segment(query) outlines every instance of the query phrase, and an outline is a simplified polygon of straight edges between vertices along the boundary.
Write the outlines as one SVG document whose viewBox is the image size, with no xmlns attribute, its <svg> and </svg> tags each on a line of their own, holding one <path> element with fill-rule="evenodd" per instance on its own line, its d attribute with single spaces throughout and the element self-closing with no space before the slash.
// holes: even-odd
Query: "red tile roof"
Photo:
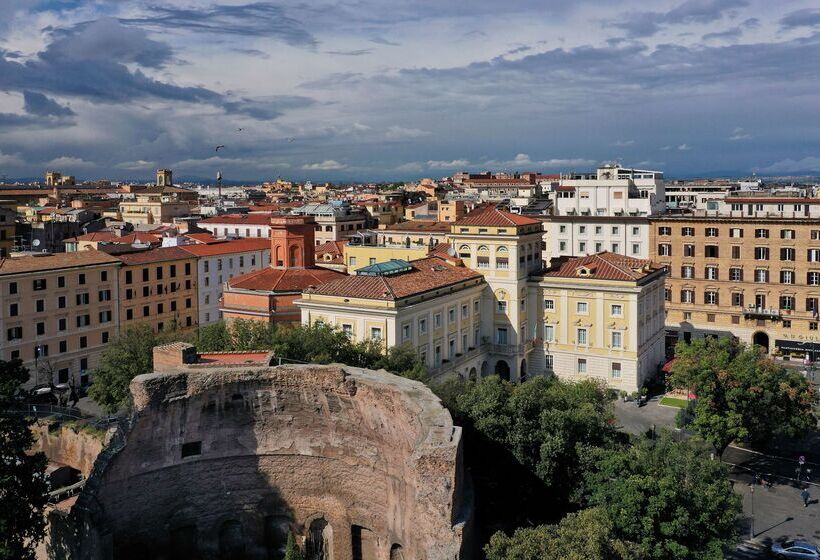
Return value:
<svg viewBox="0 0 820 560">
<path fill-rule="evenodd" d="M 391 232 L 423 232 L 446 233 L 450 231 L 450 223 L 427 220 L 413 220 L 390 225 L 383 229 L 379 229 L 378 231 Z"/>
<path fill-rule="evenodd" d="M 223 241 L 214 236 L 210 233 L 189 233 L 184 236 L 199 243 L 207 244 L 210 243 L 219 243 Z"/>
<path fill-rule="evenodd" d="M 115 264 L 119 263 L 118 259 L 103 252 L 95 250 L 65 253 L 43 254 L 35 256 L 25 256 L 0 259 L 0 275 L 35 272 L 40 271 L 50 271 L 58 269 L 96 265 Z"/>
<path fill-rule="evenodd" d="M 255 213 L 251 214 L 226 214 L 218 216 L 213 216 L 199 221 L 200 224 L 217 224 L 240 225 L 270 225 L 272 213 Z"/>
<path fill-rule="evenodd" d="M 81 241 L 96 242 L 103 242 L 123 244 L 143 243 L 152 244 L 157 244 L 161 243 L 161 236 L 152 233 L 144 232 L 135 232 L 127 233 L 121 236 L 111 231 L 100 231 L 82 235 L 72 238 L 65 239 L 66 242 L 77 242 Z"/>
<path fill-rule="evenodd" d="M 344 241 L 329 241 L 320 245 L 315 248 L 315 258 L 317 263 L 330 264 L 344 264 L 344 259 L 343 255 L 345 246 L 348 241 L 342 240 Z M 326 255 L 330 255 L 331 259 L 326 259 Z"/>
<path fill-rule="evenodd" d="M 194 256 L 180 247 L 161 247 L 132 253 L 119 254 L 115 256 L 126 265 L 137 265 L 168 261 L 194 258 Z"/>
<path fill-rule="evenodd" d="M 200 353 L 197 357 L 197 363 L 202 364 L 209 364 L 213 365 L 220 364 L 232 365 L 239 364 L 252 364 L 267 363 L 271 357 L 271 352 L 213 352 L 209 353 Z"/>
<path fill-rule="evenodd" d="M 224 254 L 229 254 L 270 249 L 271 245 L 270 240 L 257 238 L 245 238 L 228 241 L 220 241 L 215 243 L 183 245 L 179 247 L 196 256 L 208 256 Z"/>
<path fill-rule="evenodd" d="M 440 257 L 429 257 L 411 262 L 413 270 L 390 276 L 348 276 L 306 289 L 304 293 L 311 294 L 393 301 L 474 279 L 483 279 L 481 274 L 465 267 L 458 267 L 448 264 Z"/>
<path fill-rule="evenodd" d="M 265 292 L 300 292 L 311 285 L 315 285 L 334 280 L 346 275 L 333 270 L 322 268 L 292 269 L 277 269 L 268 267 L 264 269 L 233 278 L 228 282 L 229 288 Z"/>
<path fill-rule="evenodd" d="M 532 225 L 541 224 L 538 220 L 512 213 L 499 210 L 495 205 L 490 204 L 482 206 L 476 208 L 452 224 L 459 226 L 479 226 L 498 227 L 513 226 Z"/>
<path fill-rule="evenodd" d="M 600 280 L 631 281 L 637 281 L 653 273 L 660 271 L 662 267 L 654 266 L 649 259 L 639 259 L 609 252 L 603 252 L 592 255 L 558 260 L 552 267 L 544 272 L 544 277 L 578 278 Z M 582 273 L 582 269 L 587 271 L 586 275 Z"/>
</svg>

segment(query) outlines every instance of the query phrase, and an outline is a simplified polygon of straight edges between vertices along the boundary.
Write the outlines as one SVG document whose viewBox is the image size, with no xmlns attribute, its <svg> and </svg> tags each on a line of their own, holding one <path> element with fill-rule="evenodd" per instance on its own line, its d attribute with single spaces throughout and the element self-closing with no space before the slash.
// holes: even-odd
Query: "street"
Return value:
<svg viewBox="0 0 820 560">
<path fill-rule="evenodd" d="M 732 466 L 730 477 L 734 484 L 734 489 L 743 499 L 743 519 L 741 523 L 741 544 L 727 558 L 740 560 L 767 558 L 771 543 L 780 539 L 799 538 L 820 544 L 820 465 L 808 462 L 800 469 L 801 483 L 797 483 L 799 465 L 795 460 L 783 457 L 774 457 L 731 445 L 724 453 L 723 460 Z M 614 408 L 619 428 L 629 433 L 640 434 L 652 429 L 674 428 L 674 419 L 677 409 L 658 405 L 658 398 L 654 398 L 640 409 L 631 403 L 616 402 Z M 756 473 L 763 474 L 775 482 L 770 490 L 758 484 L 752 494 L 750 486 Z M 808 486 L 811 496 L 809 507 L 804 507 L 799 495 L 803 486 Z M 806 475 L 809 468 L 813 470 L 811 482 L 806 482 Z M 750 536 L 754 522 L 754 539 Z"/>
</svg>

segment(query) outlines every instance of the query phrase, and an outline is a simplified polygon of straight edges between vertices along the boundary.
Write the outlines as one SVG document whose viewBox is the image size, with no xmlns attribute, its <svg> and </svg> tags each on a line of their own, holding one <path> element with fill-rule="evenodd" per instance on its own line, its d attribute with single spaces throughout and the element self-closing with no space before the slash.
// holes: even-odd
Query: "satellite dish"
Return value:
<svg viewBox="0 0 820 560">
<path fill-rule="evenodd" d="M 32 241 L 32 246 L 34 247 L 38 247 L 40 244 L 41 243 L 39 239 L 36 239 Z"/>
<path fill-rule="evenodd" d="M 456 249 L 451 245 L 448 250 L 448 255 L 451 257 L 455 257 L 457 254 Z"/>
</svg>

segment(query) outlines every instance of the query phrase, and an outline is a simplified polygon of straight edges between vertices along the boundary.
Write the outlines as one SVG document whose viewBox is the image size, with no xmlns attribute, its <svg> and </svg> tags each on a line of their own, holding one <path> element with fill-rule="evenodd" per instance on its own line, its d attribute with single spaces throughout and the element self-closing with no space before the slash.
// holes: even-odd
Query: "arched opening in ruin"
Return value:
<svg viewBox="0 0 820 560">
<path fill-rule="evenodd" d="M 173 558 L 195 558 L 198 556 L 197 529 L 195 525 L 187 525 L 173 528 L 170 533 L 171 550 Z"/>
<path fill-rule="evenodd" d="M 390 552 L 390 560 L 405 560 L 405 557 L 403 553 L 403 547 L 397 543 L 392 545 Z"/>
<path fill-rule="evenodd" d="M 498 360 L 495 365 L 495 374 L 507 381 L 511 380 L 510 379 L 510 369 L 509 365 L 506 361 L 502 360 Z"/>
<path fill-rule="evenodd" d="M 481 371 L 480 369 L 481 377 L 486 377 L 488 373 L 488 363 L 487 361 L 483 361 L 481 365 Z"/>
<path fill-rule="evenodd" d="M 220 525 L 219 534 L 219 542 L 220 558 L 224 560 L 243 560 L 245 556 L 245 546 L 243 529 L 241 523 L 237 520 L 227 520 Z"/>
<path fill-rule="evenodd" d="M 305 547 L 305 560 L 332 560 L 332 526 L 322 517 L 313 520 L 310 524 Z"/>
<path fill-rule="evenodd" d="M 357 525 L 351 525 L 351 532 L 352 560 L 375 560 L 379 557 L 378 550 L 378 540 L 375 534 L 368 528 Z"/>
<path fill-rule="evenodd" d="M 468 378 L 471 380 L 476 380 L 477 378 L 477 371 L 475 367 L 472 367 L 469 372 Z"/>
<path fill-rule="evenodd" d="M 526 360 L 522 359 L 520 366 L 520 371 L 519 375 L 520 377 L 520 381 L 523 382 L 526 380 L 527 376 L 527 367 Z"/>
<path fill-rule="evenodd" d="M 290 525 L 291 521 L 290 517 L 283 515 L 274 515 L 272 516 L 266 516 L 264 520 L 264 533 L 265 545 L 269 553 L 269 557 L 274 560 L 280 560 L 284 559 L 285 555 L 287 540 L 290 530 Z"/>
</svg>

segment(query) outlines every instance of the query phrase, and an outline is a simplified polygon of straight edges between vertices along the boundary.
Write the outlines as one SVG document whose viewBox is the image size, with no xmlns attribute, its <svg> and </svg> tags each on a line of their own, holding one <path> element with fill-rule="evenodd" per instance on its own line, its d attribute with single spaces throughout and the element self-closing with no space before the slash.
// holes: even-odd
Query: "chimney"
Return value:
<svg viewBox="0 0 820 560">
<path fill-rule="evenodd" d="M 180 342 L 154 347 L 153 352 L 153 368 L 156 373 L 168 373 L 179 369 L 188 364 L 194 364 L 197 360 L 197 355 L 196 348 L 191 344 Z"/>
</svg>

